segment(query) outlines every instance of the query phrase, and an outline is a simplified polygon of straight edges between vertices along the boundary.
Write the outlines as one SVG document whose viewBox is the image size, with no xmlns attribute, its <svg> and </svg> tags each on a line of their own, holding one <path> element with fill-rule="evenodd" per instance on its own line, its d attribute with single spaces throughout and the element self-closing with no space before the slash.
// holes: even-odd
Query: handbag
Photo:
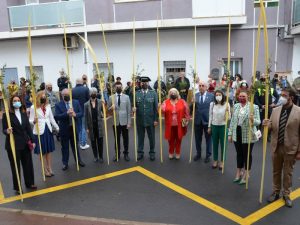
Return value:
<svg viewBox="0 0 300 225">
<path fill-rule="evenodd" d="M 183 118 L 181 122 L 182 127 L 187 127 L 189 122 L 186 118 Z"/>
</svg>

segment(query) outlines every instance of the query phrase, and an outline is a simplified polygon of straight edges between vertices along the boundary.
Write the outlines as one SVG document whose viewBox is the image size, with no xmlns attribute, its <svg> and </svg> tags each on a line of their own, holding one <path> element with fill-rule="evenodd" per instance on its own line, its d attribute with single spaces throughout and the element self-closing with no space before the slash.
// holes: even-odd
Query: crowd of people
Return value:
<svg viewBox="0 0 300 225">
<path fill-rule="evenodd" d="M 257 78 L 254 84 L 247 83 L 239 73 L 233 79 L 224 74 L 219 82 L 210 78 L 207 82 L 198 79 L 196 94 L 191 96 L 189 80 L 182 71 L 179 77 L 171 86 L 161 81 L 161 91 L 156 80 L 153 89 L 149 86 L 150 78 L 145 76 L 137 77 L 134 88 L 132 82 L 127 82 L 125 89 L 119 77 L 109 76 L 107 82 L 100 82 L 97 75 L 88 85 L 88 79 L 86 75 L 76 81 L 76 85 L 70 90 L 70 82 L 62 69 L 57 82 L 59 92 L 55 94 L 51 83 L 41 84 L 36 96 L 36 105 L 32 104 L 32 98 L 30 89 L 26 88 L 26 80 L 22 79 L 19 88 L 14 81 L 11 87 L 9 104 L 10 108 L 11 127 L 8 126 L 6 116 L 2 116 L 3 132 L 6 136 L 6 148 L 12 171 L 14 190 L 20 192 L 17 182 L 17 177 L 9 137 L 12 132 L 15 139 L 17 164 L 19 171 L 21 162 L 26 188 L 35 189 L 34 177 L 31 150 L 36 154 L 42 154 L 45 177 L 54 177 L 52 165 L 51 154 L 55 149 L 54 135 L 61 145 L 62 159 L 62 170 L 67 170 L 69 165 L 69 146 L 71 145 L 73 155 L 79 166 L 84 167 L 85 165 L 81 158 L 79 149 L 89 149 L 88 138 L 91 145 L 95 163 L 103 163 L 103 138 L 105 134 L 103 118 L 105 113 L 115 116 L 112 128 L 115 140 L 115 155 L 112 161 L 116 162 L 121 159 L 121 135 L 123 140 L 123 157 L 125 161 L 130 161 L 130 153 L 133 154 L 133 146 L 129 146 L 129 130 L 132 126 L 132 114 L 136 116 L 136 126 L 138 139 L 137 160 L 144 160 L 144 140 L 146 131 L 149 141 L 149 157 L 152 162 L 156 159 L 155 128 L 158 124 L 160 109 L 164 118 L 164 137 L 168 142 L 169 146 L 168 151 L 170 160 L 180 160 L 181 154 L 181 143 L 188 130 L 189 123 L 194 123 L 194 130 L 196 150 L 193 161 L 200 161 L 203 157 L 205 163 L 209 163 L 213 154 L 211 168 L 222 170 L 226 154 L 227 142 L 233 142 L 236 150 L 236 175 L 232 182 L 244 185 L 249 178 L 252 162 L 252 150 L 255 144 L 261 137 L 261 132 L 264 126 L 268 126 L 271 133 L 271 147 L 273 151 L 273 194 L 267 199 L 270 203 L 280 198 L 281 184 L 283 182 L 283 196 L 287 207 L 292 207 L 292 202 L 289 196 L 292 184 L 292 173 L 296 159 L 300 159 L 300 108 L 294 104 L 296 100 L 296 93 L 284 77 L 279 78 L 275 73 L 273 80 L 268 80 L 263 74 Z M 269 106 L 265 104 L 266 83 L 270 83 L 269 92 Z M 158 103 L 158 96 L 159 92 L 165 92 L 163 102 Z M 203 133 L 205 138 L 205 154 L 202 153 L 202 141 Z M 250 101 L 250 93 L 254 93 L 254 106 Z M 267 106 L 269 111 L 268 119 L 264 119 Z M 229 97 L 225 96 L 229 86 Z M 133 88 L 137 93 L 133 97 Z M 249 142 L 251 151 L 247 151 Z M 283 170 L 283 180 L 280 178 Z"/>
</svg>

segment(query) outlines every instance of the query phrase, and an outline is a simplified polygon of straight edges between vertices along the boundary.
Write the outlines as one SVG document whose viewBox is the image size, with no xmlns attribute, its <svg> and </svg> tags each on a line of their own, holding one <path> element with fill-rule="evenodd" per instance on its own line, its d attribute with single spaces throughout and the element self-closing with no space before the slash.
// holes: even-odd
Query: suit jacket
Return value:
<svg viewBox="0 0 300 225">
<path fill-rule="evenodd" d="M 89 131 L 89 136 L 92 141 L 96 139 L 93 129 L 93 122 L 92 113 L 91 102 L 89 101 L 84 104 L 84 110 L 85 126 Z M 97 115 L 98 129 L 98 133 L 99 137 L 103 137 L 104 136 L 103 127 L 103 123 L 102 108 L 102 104 L 101 100 L 97 99 L 96 98 L 97 104 Z"/>
<path fill-rule="evenodd" d="M 38 124 L 39 130 L 39 134 L 42 135 L 44 134 L 46 123 L 48 127 L 51 133 L 52 133 L 52 124 L 55 129 L 55 130 L 59 131 L 59 128 L 56 122 L 52 113 L 51 107 L 49 104 L 46 106 L 46 110 L 45 115 L 43 112 L 41 108 L 39 108 L 35 111 L 37 111 Z M 34 119 L 35 117 L 35 113 L 34 106 L 32 106 L 30 110 L 30 115 L 29 120 L 30 122 L 33 126 L 33 134 L 37 135 L 38 134 L 37 130 L 37 126 L 33 124 Z"/>
<path fill-rule="evenodd" d="M 21 117 L 22 123 L 21 125 L 19 121 L 15 114 L 16 113 L 9 113 L 10 115 L 11 125 L 13 129 L 13 135 L 14 137 L 16 150 L 25 150 L 27 147 L 27 143 L 29 140 L 33 141 L 33 136 L 30 124 L 27 116 L 26 113 L 21 113 Z M 10 137 L 7 133 L 8 124 L 7 123 L 6 115 L 4 113 L 2 121 L 3 131 L 3 132 L 6 136 L 5 147 L 5 149 L 11 151 L 10 141 Z"/>
<path fill-rule="evenodd" d="M 112 105 L 113 104 L 115 105 L 116 121 L 116 125 L 122 125 L 122 126 L 131 124 L 131 105 L 130 101 L 129 96 L 125 94 L 121 94 L 120 99 L 120 106 L 118 106 L 118 94 L 115 94 L 114 97 L 114 103 L 112 103 L 112 96 L 109 97 L 108 107 L 109 109 Z"/>
<path fill-rule="evenodd" d="M 200 125 L 201 123 L 204 125 L 208 125 L 209 121 L 209 113 L 210 103 L 214 101 L 214 96 L 212 93 L 206 92 L 206 95 L 205 99 L 201 105 L 200 102 L 200 92 L 197 92 L 195 96 L 195 115 L 194 122 L 195 120 L 195 125 Z"/>
<path fill-rule="evenodd" d="M 293 106 L 288 119 L 285 130 L 284 139 L 284 143 L 285 149 L 287 154 L 295 154 L 300 151 L 300 116 L 299 118 L 300 111 L 300 107 L 293 105 Z M 273 152 L 275 152 L 277 148 L 278 142 L 279 123 L 282 106 L 280 106 L 273 109 L 270 119 L 271 123 L 270 128 L 269 126 L 271 133 L 271 147 Z"/>
<path fill-rule="evenodd" d="M 62 136 L 67 136 L 67 138 L 70 134 L 69 129 L 70 122 L 70 118 L 67 112 L 66 104 L 63 100 L 61 101 L 55 105 L 55 112 L 56 118 L 59 122 L 59 128 L 61 137 Z M 75 121 L 75 126 L 78 127 L 80 121 L 77 119 L 82 118 L 83 114 L 83 113 L 78 100 L 74 99 L 73 98 L 72 104 L 73 102 L 73 109 L 76 114 Z M 78 134 L 78 129 L 76 129 L 76 133 Z"/>
<path fill-rule="evenodd" d="M 241 105 L 242 104 L 239 103 L 235 104 L 233 109 L 233 113 L 230 124 L 228 134 L 228 136 L 232 136 L 233 141 L 236 142 L 237 140 L 236 132 L 238 124 L 241 106 Z M 249 142 L 249 127 L 250 129 L 249 119 L 250 105 L 248 102 L 245 108 L 245 113 L 243 116 L 242 121 L 242 143 L 245 144 Z M 251 143 L 257 142 L 258 140 L 255 134 L 257 130 L 256 126 L 259 126 L 261 122 L 260 117 L 259 109 L 257 105 L 254 105 L 254 113 L 253 111 L 254 119 L 253 123 L 252 132 Z"/>
</svg>

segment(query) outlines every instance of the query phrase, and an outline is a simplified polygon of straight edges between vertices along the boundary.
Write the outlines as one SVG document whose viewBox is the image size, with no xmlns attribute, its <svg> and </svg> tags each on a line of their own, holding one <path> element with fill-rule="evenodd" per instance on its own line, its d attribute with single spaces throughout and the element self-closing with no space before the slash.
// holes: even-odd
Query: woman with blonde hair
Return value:
<svg viewBox="0 0 300 225">
<path fill-rule="evenodd" d="M 175 88 L 171 88 L 168 94 L 168 98 L 162 103 L 161 108 L 164 114 L 165 118 L 165 139 L 167 139 L 169 143 L 169 159 L 174 159 L 174 151 L 176 148 L 175 158 L 180 160 L 181 146 L 182 137 L 183 138 L 187 132 L 187 128 L 188 120 L 190 119 L 189 108 L 185 100 L 181 99 L 178 90 Z"/>
<path fill-rule="evenodd" d="M 29 119 L 30 123 L 34 125 L 33 131 L 34 137 L 34 142 L 36 143 L 36 147 L 34 150 L 34 154 L 40 154 L 40 148 L 38 138 L 38 133 L 36 123 L 38 123 L 39 132 L 40 138 L 43 157 L 45 164 L 45 177 L 51 177 L 55 175 L 52 170 L 51 159 L 51 152 L 55 151 L 55 146 L 52 132 L 52 125 L 58 133 L 59 128 L 56 122 L 55 122 L 53 114 L 44 90 L 37 93 L 36 100 L 36 115 L 35 112 L 34 106 L 31 107 L 30 112 L 30 117 Z"/>
</svg>

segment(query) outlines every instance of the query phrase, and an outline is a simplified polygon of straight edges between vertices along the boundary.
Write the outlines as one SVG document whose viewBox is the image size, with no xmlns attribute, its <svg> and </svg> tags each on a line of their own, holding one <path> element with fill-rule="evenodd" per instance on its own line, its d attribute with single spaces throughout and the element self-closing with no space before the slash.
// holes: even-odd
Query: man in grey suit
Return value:
<svg viewBox="0 0 300 225">
<path fill-rule="evenodd" d="M 115 146 L 116 152 L 116 154 L 118 150 L 118 158 L 120 158 L 120 137 L 122 133 L 123 140 L 124 152 L 124 157 L 125 161 L 130 161 L 128 149 L 129 144 L 128 129 L 130 128 L 131 124 L 131 105 L 129 96 L 123 93 L 122 92 L 122 83 L 120 82 L 116 82 L 115 85 L 116 92 L 114 95 L 114 103 L 113 100 L 113 96 L 109 97 L 108 107 L 110 111 L 115 111 L 116 117 L 116 135 L 115 132 L 115 128 L 113 124 L 114 137 L 117 139 L 117 146 Z M 114 161 L 117 161 L 117 157 L 115 155 Z"/>
<path fill-rule="evenodd" d="M 194 120 L 195 132 L 195 138 L 197 154 L 194 158 L 194 161 L 198 161 L 201 157 L 201 148 L 203 132 L 204 132 L 206 141 L 206 154 L 205 163 L 208 163 L 210 161 L 211 151 L 212 142 L 211 140 L 211 136 L 208 132 L 209 113 L 210 103 L 214 101 L 214 95 L 208 92 L 207 91 L 207 85 L 205 82 L 201 81 L 199 83 L 199 91 L 195 96 L 195 116 Z"/>
</svg>

